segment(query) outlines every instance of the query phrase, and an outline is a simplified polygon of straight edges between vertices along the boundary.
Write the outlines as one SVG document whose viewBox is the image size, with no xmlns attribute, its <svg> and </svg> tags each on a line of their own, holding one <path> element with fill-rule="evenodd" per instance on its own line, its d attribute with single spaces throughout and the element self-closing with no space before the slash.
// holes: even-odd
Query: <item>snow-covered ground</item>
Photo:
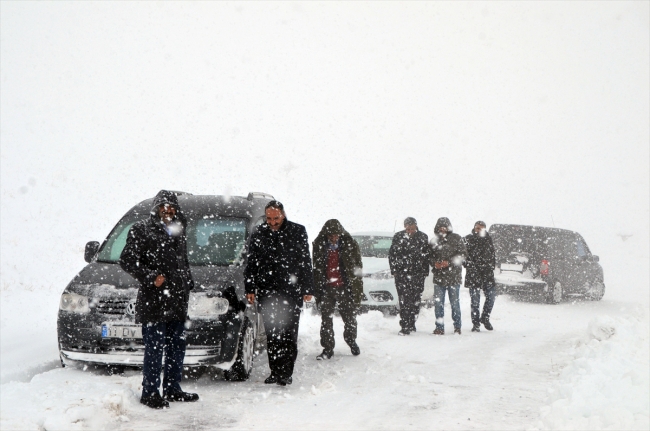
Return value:
<svg viewBox="0 0 650 431">
<path fill-rule="evenodd" d="M 154 411 L 139 405 L 141 374 L 132 370 L 119 377 L 100 370 L 62 369 L 58 364 L 55 336 L 55 317 L 59 291 L 35 292 L 5 289 L 2 293 L 2 372 L 0 428 L 37 430 L 106 429 L 207 429 L 225 428 L 248 429 L 648 429 L 648 321 L 645 306 L 612 299 L 595 302 L 579 300 L 555 305 L 521 302 L 506 296 L 498 297 L 493 319 L 494 332 L 470 333 L 468 291 L 462 291 L 463 335 L 431 336 L 435 321 L 432 309 L 424 309 L 417 324 L 418 332 L 409 337 L 397 337 L 398 319 L 373 312 L 359 316 L 359 343 L 363 354 L 354 358 L 342 339 L 342 320 L 335 319 L 337 346 L 333 360 L 319 363 L 314 358 L 320 351 L 318 331 L 321 320 L 308 309 L 302 314 L 298 357 L 293 386 L 282 388 L 262 383 L 268 372 L 266 353 L 257 356 L 251 380 L 241 383 L 226 382 L 218 376 L 205 375 L 197 381 L 186 381 L 183 388 L 200 393 L 201 401 L 194 404 L 172 404 L 170 410 Z M 450 313 L 447 309 L 447 328 L 451 328 Z"/>
</svg>

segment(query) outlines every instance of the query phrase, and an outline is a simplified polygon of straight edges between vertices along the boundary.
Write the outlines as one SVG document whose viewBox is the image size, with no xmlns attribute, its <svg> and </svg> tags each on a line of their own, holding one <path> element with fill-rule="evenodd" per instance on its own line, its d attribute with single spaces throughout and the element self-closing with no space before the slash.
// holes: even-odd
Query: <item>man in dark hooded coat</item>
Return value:
<svg viewBox="0 0 650 431">
<path fill-rule="evenodd" d="M 357 325 L 356 314 L 360 304 L 363 292 L 362 267 L 362 261 L 360 249 L 358 244 L 336 219 L 331 219 L 326 222 L 313 244 L 314 283 L 316 287 L 316 297 L 322 318 L 320 333 L 323 352 L 317 356 L 318 360 L 328 359 L 332 357 L 335 345 L 333 325 L 333 315 L 337 302 L 339 311 L 344 323 L 344 340 L 349 346 L 353 355 L 360 355 L 360 349 L 356 342 L 357 332 Z"/>
<path fill-rule="evenodd" d="M 465 241 L 467 250 L 465 286 L 469 289 L 471 300 L 471 316 L 473 325 L 472 332 L 480 332 L 480 323 L 483 323 L 487 330 L 494 330 L 489 320 L 495 300 L 495 287 L 494 270 L 496 263 L 495 250 L 492 239 L 486 229 L 486 224 L 482 221 L 477 221 L 471 234 L 465 237 Z M 480 300 L 480 293 L 482 289 L 485 295 L 485 299 L 482 316 L 479 314 Z"/>
<path fill-rule="evenodd" d="M 136 303 L 136 323 L 141 323 L 144 347 L 143 377 L 141 403 L 153 408 L 168 407 L 168 401 L 195 401 L 199 398 L 197 394 L 183 392 L 180 386 L 186 344 L 184 332 L 188 306 L 189 292 L 194 286 L 187 255 L 186 228 L 187 223 L 181 211 L 175 194 L 162 189 L 155 198 L 149 218 L 134 224 L 130 230 L 120 258 L 120 267 L 140 282 Z M 163 387 L 163 397 L 159 394 L 160 376 L 162 369 L 163 350 L 165 355 Z"/>
<path fill-rule="evenodd" d="M 260 225 L 251 236 L 248 252 L 248 262 L 244 273 L 246 294 L 249 303 L 253 305 L 257 298 L 264 323 L 267 340 L 267 350 L 271 374 L 265 381 L 266 385 L 274 383 L 284 386 L 292 383 L 292 376 L 298 352 L 297 347 L 300 313 L 304 301 L 311 301 L 313 293 L 313 278 L 308 239 L 305 227 L 287 220 L 282 203 L 271 200 L 265 207 L 266 222 Z"/>
<path fill-rule="evenodd" d="M 419 312 L 422 293 L 424 289 L 424 285 L 429 269 L 430 250 L 427 235 L 418 229 L 417 222 L 413 217 L 407 217 L 404 221 L 405 230 L 396 233 L 393 238 L 388 257 L 391 273 L 394 277 L 400 305 L 400 328 L 399 335 L 408 335 L 416 330 L 415 325 Z"/>
<path fill-rule="evenodd" d="M 444 309 L 445 293 L 448 294 L 452 310 L 452 316 L 455 334 L 461 334 L 461 314 L 459 300 L 459 293 L 462 280 L 462 265 L 466 255 L 466 247 L 461 237 L 453 232 L 453 228 L 449 219 L 441 216 L 438 220 L 434 229 L 434 237 L 432 243 L 431 262 L 434 285 L 436 328 L 433 334 L 444 335 Z"/>
</svg>

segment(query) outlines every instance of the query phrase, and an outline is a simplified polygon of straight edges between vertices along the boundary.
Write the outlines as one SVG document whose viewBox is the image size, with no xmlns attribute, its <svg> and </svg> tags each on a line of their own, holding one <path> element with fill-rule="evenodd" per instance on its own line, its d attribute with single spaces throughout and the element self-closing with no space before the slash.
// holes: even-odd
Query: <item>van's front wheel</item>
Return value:
<svg viewBox="0 0 650 431">
<path fill-rule="evenodd" d="M 253 328 L 248 319 L 246 319 L 243 326 L 238 345 L 237 358 L 231 369 L 224 372 L 224 376 L 226 380 L 235 381 L 246 381 L 250 376 L 252 369 L 255 340 Z"/>
</svg>

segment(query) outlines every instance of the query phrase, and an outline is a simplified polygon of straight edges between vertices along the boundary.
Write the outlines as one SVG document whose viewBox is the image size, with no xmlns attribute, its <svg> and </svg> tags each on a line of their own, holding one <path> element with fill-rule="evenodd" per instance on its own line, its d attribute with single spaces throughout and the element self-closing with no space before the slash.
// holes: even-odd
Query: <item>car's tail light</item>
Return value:
<svg viewBox="0 0 650 431">
<path fill-rule="evenodd" d="M 550 262 L 547 260 L 543 260 L 541 261 L 540 270 L 540 275 L 542 275 L 546 276 L 549 274 Z"/>
</svg>

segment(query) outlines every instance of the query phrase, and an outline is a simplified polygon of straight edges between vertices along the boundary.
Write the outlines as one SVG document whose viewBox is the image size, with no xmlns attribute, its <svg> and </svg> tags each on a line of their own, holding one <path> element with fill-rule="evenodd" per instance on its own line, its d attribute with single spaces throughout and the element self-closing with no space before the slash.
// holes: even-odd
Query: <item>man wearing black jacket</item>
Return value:
<svg viewBox="0 0 650 431">
<path fill-rule="evenodd" d="M 495 299 L 495 287 L 494 270 L 496 262 L 494 245 L 490 236 L 486 229 L 486 224 L 482 221 L 477 221 L 471 234 L 465 237 L 465 241 L 467 250 L 465 287 L 469 288 L 471 300 L 471 316 L 473 325 L 472 332 L 480 332 L 480 323 L 483 323 L 486 329 L 492 331 L 493 327 L 489 321 Z M 480 300 L 480 291 L 483 290 L 485 296 L 485 300 L 482 315 L 479 314 Z"/>
<path fill-rule="evenodd" d="M 465 245 L 460 235 L 454 233 L 450 220 L 445 217 L 440 217 L 437 222 L 434 231 L 431 256 L 434 287 L 436 327 L 433 333 L 437 335 L 444 335 L 444 309 L 445 293 L 448 294 L 451 307 L 455 334 L 461 335 L 461 315 L 459 297 L 460 285 L 462 281 L 462 264 L 466 255 Z"/>
<path fill-rule="evenodd" d="M 199 397 L 195 394 L 183 392 L 180 386 L 186 344 L 184 332 L 188 306 L 189 292 L 194 286 L 187 256 L 187 246 L 185 230 L 187 223 L 181 211 L 175 194 L 162 189 L 155 198 L 149 218 L 134 224 L 130 230 L 120 258 L 120 267 L 140 282 L 136 303 L 135 323 L 141 323 L 144 347 L 143 377 L 141 403 L 153 408 L 169 407 L 168 401 L 197 401 Z M 163 384 L 163 397 L 159 394 L 160 376 L 162 369 L 163 350 L 165 355 L 165 368 Z"/>
<path fill-rule="evenodd" d="M 419 231 L 416 220 L 412 217 L 407 217 L 404 221 L 405 230 L 400 231 L 394 235 L 388 256 L 391 273 L 394 277 L 400 305 L 400 328 L 399 335 L 405 336 L 416 330 L 415 325 L 419 312 L 420 303 L 425 281 L 429 270 L 429 259 L 430 251 L 427 234 Z"/>
<path fill-rule="evenodd" d="M 282 386 L 292 383 L 292 375 L 298 351 L 297 346 L 300 312 L 304 301 L 311 301 L 313 293 L 313 275 L 307 234 L 304 226 L 288 221 L 282 204 L 277 201 L 270 201 L 265 208 L 266 222 L 258 227 L 251 236 L 248 253 L 248 261 L 244 275 L 247 300 L 254 305 L 256 298 L 263 317 L 267 340 L 267 350 L 271 375 L 264 381 L 268 384 L 275 383 Z"/>
</svg>

